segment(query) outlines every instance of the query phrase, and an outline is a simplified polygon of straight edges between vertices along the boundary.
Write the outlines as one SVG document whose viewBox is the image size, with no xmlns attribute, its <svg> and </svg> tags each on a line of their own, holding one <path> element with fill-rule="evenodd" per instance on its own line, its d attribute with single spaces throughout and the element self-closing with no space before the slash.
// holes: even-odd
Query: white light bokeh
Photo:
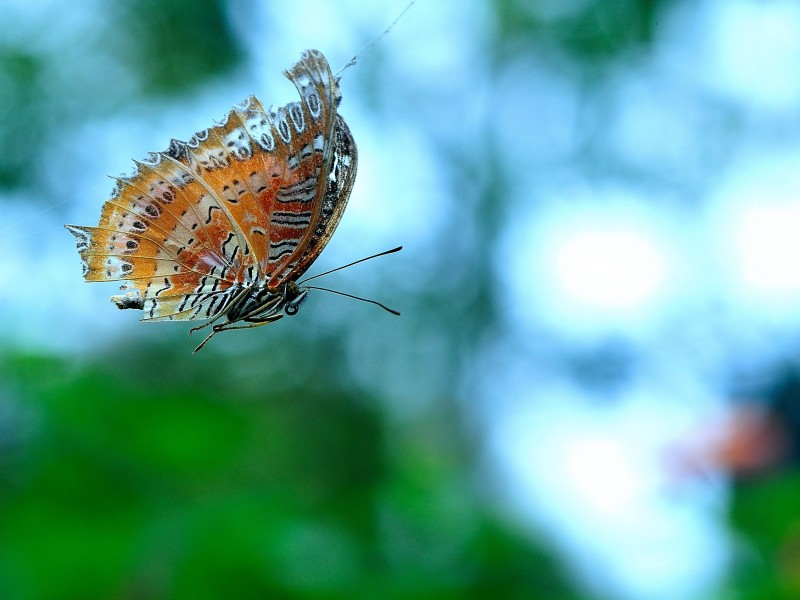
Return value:
<svg viewBox="0 0 800 600">
<path fill-rule="evenodd" d="M 632 227 L 619 226 L 616 230 L 600 222 L 588 227 L 584 224 L 562 233 L 564 239 L 549 249 L 553 257 L 553 280 L 554 288 L 586 310 L 610 311 L 614 312 L 632 310 L 652 300 L 665 286 L 666 254 L 662 248 L 657 247 L 644 231 L 637 231 Z"/>
<path fill-rule="evenodd" d="M 666 62 L 683 75 L 687 75 L 699 85 L 726 100 L 754 110 L 762 110 L 768 113 L 792 111 L 800 99 L 800 5 L 791 0 L 778 0 L 767 2 L 755 0 L 708 0 L 704 2 L 678 4 L 665 25 L 666 38 L 663 50 L 670 52 Z"/>
<path fill-rule="evenodd" d="M 797 307 L 800 303 L 800 209 L 800 177 L 797 166 L 800 162 L 800 148 L 792 147 L 773 150 L 757 146 L 743 153 L 728 178 L 722 181 L 715 198 L 709 208 L 709 217 L 712 224 L 713 240 L 717 247 L 717 259 L 730 287 L 730 300 L 755 313 L 770 314 L 797 323 L 799 317 Z"/>
<path fill-rule="evenodd" d="M 664 468 L 665 449 L 672 440 L 686 432 L 696 418 L 693 407 L 654 397 L 649 389 L 640 390 L 611 407 L 597 405 L 578 390 L 544 385 L 537 392 L 539 397 L 526 396 L 530 390 L 504 390 L 518 401 L 492 425 L 489 450 L 500 453 L 505 469 L 497 479 L 513 488 L 510 496 L 520 511 L 540 527 L 550 532 L 557 543 L 570 549 L 572 563 L 599 594 L 612 587 L 619 599 L 677 600 L 707 597 L 727 565 L 727 537 L 718 520 L 724 497 L 724 487 L 674 489 Z"/>
<path fill-rule="evenodd" d="M 641 201 L 631 201 L 629 190 L 561 189 L 563 201 L 558 204 L 553 202 L 521 219 L 511 228 L 505 247 L 509 288 L 518 300 L 512 304 L 514 315 L 536 327 L 544 324 L 567 333 L 583 335 L 606 332 L 619 328 L 630 331 L 644 324 L 654 325 L 675 299 L 675 291 L 687 275 L 674 235 L 675 217 L 666 209 L 643 208 Z"/>
</svg>

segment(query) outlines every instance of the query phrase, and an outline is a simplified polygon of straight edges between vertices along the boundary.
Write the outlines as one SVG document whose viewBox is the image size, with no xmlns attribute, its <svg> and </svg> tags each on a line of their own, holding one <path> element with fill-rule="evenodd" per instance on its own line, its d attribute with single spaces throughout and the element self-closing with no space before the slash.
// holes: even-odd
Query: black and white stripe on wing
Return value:
<svg viewBox="0 0 800 600">
<path fill-rule="evenodd" d="M 230 242 L 234 241 L 235 237 L 234 232 L 229 232 L 228 236 L 221 246 L 222 255 L 225 260 L 231 260 L 235 259 L 237 254 L 239 250 L 239 246 L 237 243 L 230 252 L 227 247 Z"/>
<path fill-rule="evenodd" d="M 299 242 L 299 239 L 287 239 L 279 242 L 270 242 L 270 248 L 269 255 L 270 261 L 276 261 L 287 255 L 291 254 L 297 246 Z"/>
<path fill-rule="evenodd" d="M 312 176 L 307 179 L 298 183 L 280 188 L 276 194 L 276 200 L 280 203 L 288 203 L 293 202 L 308 203 L 313 201 L 316 196 L 317 190 L 317 176 Z"/>
<path fill-rule="evenodd" d="M 275 211 L 271 217 L 271 225 L 278 227 L 286 227 L 304 229 L 310 225 L 312 215 L 312 211 L 296 212 Z"/>
</svg>

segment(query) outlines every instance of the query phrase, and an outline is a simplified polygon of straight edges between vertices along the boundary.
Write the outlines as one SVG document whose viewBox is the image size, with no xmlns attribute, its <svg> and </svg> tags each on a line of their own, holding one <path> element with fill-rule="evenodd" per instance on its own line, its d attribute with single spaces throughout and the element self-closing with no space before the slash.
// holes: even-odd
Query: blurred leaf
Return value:
<svg viewBox="0 0 800 600">
<path fill-rule="evenodd" d="M 800 580 L 797 575 L 800 556 L 800 473 L 788 472 L 750 480 L 736 487 L 731 514 L 731 521 L 738 534 L 745 536 L 740 539 L 740 555 L 732 575 L 731 587 L 744 598 L 751 599 L 791 600 L 800 597 Z"/>
<path fill-rule="evenodd" d="M 45 134 L 46 122 L 40 117 L 44 113 L 42 81 L 44 66 L 42 57 L 24 50 L 0 47 L 0 138 L 0 145 L 4 150 L 0 155 L 0 189 L 17 187 L 36 175 L 34 167 L 36 154 Z"/>
<path fill-rule="evenodd" d="M 124 36 L 117 47 L 121 59 L 131 64 L 143 79 L 143 90 L 147 93 L 175 93 L 204 80 L 228 72 L 242 58 L 242 51 L 226 16 L 227 1 L 221 0 L 126 0 L 116 4 L 117 19 Z"/>
<path fill-rule="evenodd" d="M 386 422 L 357 388 L 329 379 L 326 393 L 304 384 L 274 395 L 267 386 L 257 390 L 218 369 L 210 375 L 225 385 L 207 386 L 204 363 L 189 355 L 167 361 L 150 351 L 145 358 L 126 354 L 124 362 L 106 361 L 79 368 L 49 357 L 8 355 L 0 363 L 0 378 L 6 391 L 34 417 L 35 425 L 20 447 L 0 460 L 0 481 L 5 482 L 0 502 L 0 578 L 7 573 L 9 598 L 117 597 L 122 598 L 372 598 L 379 589 L 382 597 L 442 598 L 493 595 L 562 599 L 574 597 L 546 554 L 496 520 L 469 483 L 468 465 L 447 422 L 429 421 L 388 453 Z M 151 376 L 133 377 L 125 367 L 143 362 L 163 365 L 190 376 L 179 385 Z"/>
<path fill-rule="evenodd" d="M 577 60 L 590 63 L 609 60 L 637 45 L 646 45 L 652 42 L 654 31 L 664 0 L 593 0 L 586 2 L 561 3 L 553 2 L 534 3 L 527 0 L 502 0 L 493 4 L 498 14 L 499 36 L 504 43 L 527 44 L 550 40 L 558 43 L 561 49 L 572 53 Z"/>
</svg>

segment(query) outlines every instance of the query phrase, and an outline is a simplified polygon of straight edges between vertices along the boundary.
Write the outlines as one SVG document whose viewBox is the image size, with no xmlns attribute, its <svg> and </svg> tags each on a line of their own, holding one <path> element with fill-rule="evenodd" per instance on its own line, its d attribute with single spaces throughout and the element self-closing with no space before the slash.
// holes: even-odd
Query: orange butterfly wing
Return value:
<svg viewBox="0 0 800 600">
<path fill-rule="evenodd" d="M 187 143 L 173 140 L 168 150 L 139 163 L 132 177 L 122 178 L 103 207 L 98 227 L 67 226 L 77 239 L 86 281 L 122 281 L 126 295 L 111 298 L 121 308 L 143 308 L 146 320 L 191 320 L 217 317 L 255 286 L 266 285 L 269 291 L 296 279 L 311 265 L 330 239 L 344 211 L 356 175 L 357 153 L 351 133 L 336 111 L 340 98 L 338 86 L 322 53 L 309 49 L 286 74 L 299 91 L 302 101 L 266 111 L 254 96 L 233 108 L 222 123 L 196 134 Z"/>
</svg>

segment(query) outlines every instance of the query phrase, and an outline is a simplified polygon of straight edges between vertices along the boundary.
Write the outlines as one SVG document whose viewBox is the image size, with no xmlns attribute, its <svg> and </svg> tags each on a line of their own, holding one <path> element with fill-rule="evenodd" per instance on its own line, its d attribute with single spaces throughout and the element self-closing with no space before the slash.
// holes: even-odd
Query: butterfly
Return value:
<svg viewBox="0 0 800 600">
<path fill-rule="evenodd" d="M 195 351 L 220 331 L 260 326 L 296 313 L 309 291 L 296 283 L 328 244 L 345 210 L 355 179 L 358 155 L 355 141 L 344 119 L 337 112 L 341 99 L 339 84 L 322 52 L 307 49 L 285 75 L 296 87 L 301 99 L 278 108 L 265 109 L 254 95 L 234 107 L 221 122 L 194 135 L 187 143 L 173 139 L 168 149 L 137 163 L 133 176 L 116 178 L 116 186 L 102 208 L 98 227 L 65 225 L 76 239 L 86 281 L 121 281 L 123 294 L 110 297 L 119 308 L 144 310 L 142 321 L 208 321 L 192 331 L 211 325 L 211 333 Z"/>
</svg>

